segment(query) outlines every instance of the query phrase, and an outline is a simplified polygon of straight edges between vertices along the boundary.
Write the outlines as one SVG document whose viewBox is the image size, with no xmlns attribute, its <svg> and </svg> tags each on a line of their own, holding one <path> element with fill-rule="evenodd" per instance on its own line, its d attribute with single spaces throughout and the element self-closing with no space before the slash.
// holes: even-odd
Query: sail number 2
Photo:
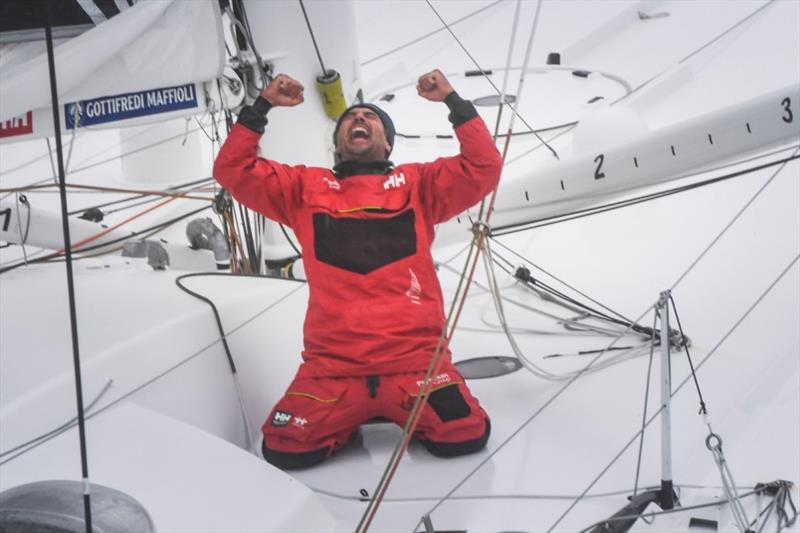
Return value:
<svg viewBox="0 0 800 533">
<path fill-rule="evenodd" d="M 605 177 L 605 174 L 601 171 L 604 160 L 604 154 L 599 154 L 593 161 L 597 164 L 594 177 L 597 180 Z"/>
<path fill-rule="evenodd" d="M 11 208 L 7 208 L 1 211 L 0 212 L 0 216 L 3 216 L 4 218 L 2 226 L 2 230 L 4 231 L 8 231 L 9 226 L 11 219 Z"/>
<path fill-rule="evenodd" d="M 787 115 L 782 116 L 782 120 L 787 123 L 791 123 L 793 120 L 793 114 L 790 108 L 791 101 L 789 97 L 785 97 L 781 102 Z"/>
</svg>

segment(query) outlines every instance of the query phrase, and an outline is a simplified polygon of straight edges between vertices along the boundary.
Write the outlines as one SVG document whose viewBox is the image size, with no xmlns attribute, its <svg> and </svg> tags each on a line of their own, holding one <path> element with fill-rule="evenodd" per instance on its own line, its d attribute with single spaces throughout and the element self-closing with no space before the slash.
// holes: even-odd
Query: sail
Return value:
<svg viewBox="0 0 800 533">
<path fill-rule="evenodd" d="M 56 74 L 60 101 L 64 104 L 113 96 L 123 96 L 147 90 L 180 87 L 193 82 L 211 80 L 221 75 L 224 64 L 224 44 L 219 6 L 215 1 L 156 0 L 151 2 L 140 2 L 74 38 L 61 42 L 55 49 Z M 0 79 L 0 121 L 12 121 L 15 117 L 26 116 L 29 111 L 50 106 L 50 94 L 47 59 L 43 41 L 5 45 L 2 60 L 3 75 Z"/>
</svg>

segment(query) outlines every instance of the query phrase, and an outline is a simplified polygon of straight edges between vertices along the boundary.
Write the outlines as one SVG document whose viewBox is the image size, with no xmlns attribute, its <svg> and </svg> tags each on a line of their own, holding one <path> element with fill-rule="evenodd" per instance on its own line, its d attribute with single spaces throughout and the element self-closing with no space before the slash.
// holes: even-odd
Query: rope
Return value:
<svg viewBox="0 0 800 533">
<path fill-rule="evenodd" d="M 85 419 L 89 420 L 124 401 L 140 391 L 186 364 L 217 344 L 222 342 L 222 338 L 217 338 L 167 369 L 132 389 L 94 412 L 86 414 Z M 229 338 L 243 328 L 293 295 L 302 288 L 305 282 L 298 282 L 298 287 L 280 298 L 230 330 L 224 338 Z M 5 461 L 8 462 L 32 450 L 75 426 L 75 423 L 33 444 L 29 448 Z M 209 273 L 202 273 L 209 276 L 217 275 L 232 276 L 237 274 Z"/>
<path fill-rule="evenodd" d="M 774 0 L 767 0 L 767 2 L 757 9 L 727 29 L 685 56 L 675 64 L 679 65 L 683 64 L 715 43 L 768 7 L 772 4 Z M 613 105 L 623 99 L 626 99 L 665 74 L 673 68 L 668 67 L 641 84 L 628 93 L 624 95 L 610 104 Z"/>
<path fill-rule="evenodd" d="M 574 220 L 658 199 L 724 181 L 771 167 L 777 165 L 785 164 L 800 157 L 796 151 L 791 156 L 720 176 L 683 186 L 633 198 L 576 211 L 566 215 L 559 215 L 522 223 L 503 226 L 493 229 L 492 236 L 500 236 Z"/>
<path fill-rule="evenodd" d="M 493 135 L 495 142 L 497 141 L 499 128 L 502 115 L 503 103 L 506 102 L 507 87 L 514 47 L 517 31 L 521 7 L 521 0 L 517 0 L 509 43 L 501 91 L 501 100 L 498 104 L 496 122 Z"/>
<path fill-rule="evenodd" d="M 525 257 L 515 251 L 492 236 L 489 236 L 491 240 L 517 257 L 555 280 L 588 300 L 622 319 L 626 324 L 630 324 L 631 320 L 614 310 L 608 307 L 574 287 Z"/>
<path fill-rule="evenodd" d="M 486 457 L 480 462 L 459 482 L 425 514 L 430 515 L 448 499 L 490 460 L 498 453 L 512 440 L 529 424 L 567 389 L 586 371 L 593 366 L 603 353 L 598 354 L 577 373 L 565 383 L 541 406 L 530 416 L 496 448 L 488 453 Z M 623 332 L 608 345 L 607 349 L 613 347 L 629 330 Z M 637 320 L 637 323 L 652 307 L 651 305 Z"/>
<path fill-rule="evenodd" d="M 137 232 L 132 232 L 128 235 L 98 244 L 92 246 L 84 247 L 79 252 L 83 254 L 87 252 L 111 246 L 113 244 L 128 240 L 151 231 L 155 229 L 154 234 L 179 221 L 210 208 L 212 206 L 205 206 L 151 227 Z M 62 255 L 61 253 L 55 252 L 42 257 L 38 257 L 29 263 L 40 263 L 49 261 Z M 8 263 L 3 263 L 3 268 L 0 269 L 0 275 L 25 265 L 22 261 L 8 266 Z M 43 253 L 41 249 L 30 257 Z M 75 258 L 80 259 L 85 256 Z"/>
<path fill-rule="evenodd" d="M 800 258 L 800 253 L 786 267 L 766 289 L 762 293 L 704 358 L 700 362 L 697 366 L 696 371 L 700 369 L 716 351 L 772 290 L 776 285 Z M 647 421 L 643 428 L 638 431 L 600 473 L 562 514 L 551 526 L 547 531 L 552 531 L 563 519 L 580 501 L 585 495 L 601 478 L 632 444 L 636 440 L 640 433 L 650 425 L 662 411 L 664 407 L 660 407 Z M 689 380 L 691 376 L 686 376 L 671 393 L 672 398 L 684 387 Z M 653 308 L 655 306 L 651 306 L 647 309 Z"/>
<path fill-rule="evenodd" d="M 65 188 L 110 193 L 122 193 L 135 194 L 141 196 L 151 196 L 173 198 L 179 198 L 212 201 L 213 198 L 198 196 L 192 196 L 185 193 L 171 193 L 162 191 L 118 188 L 102 186 L 97 186 L 78 184 L 65 184 Z M 0 189 L 0 193 L 8 192 L 12 193 L 19 192 L 29 192 L 56 187 L 58 185 L 50 184 L 45 185 L 39 185 L 4 189 Z M 87 209 L 81 209 L 81 213 Z"/>
<path fill-rule="evenodd" d="M 440 27 L 411 41 L 385 52 L 380 54 L 361 63 L 361 66 L 365 66 L 369 64 L 410 46 L 441 32 L 446 28 Z M 502 0 L 497 0 L 489 4 L 468 14 L 457 19 L 450 23 L 451 27 L 477 15 L 489 9 L 501 4 Z"/>
<path fill-rule="evenodd" d="M 773 2 L 773 0 L 769 0 L 766 4 L 761 7 L 723 32 L 690 53 L 679 61 L 677 64 L 681 64 L 687 61 L 693 57 L 698 53 L 705 49 L 751 18 L 756 14 Z M 627 98 L 665 73 L 669 71 L 673 67 L 669 67 L 643 83 L 618 99 L 608 104 L 612 106 Z M 536 146 L 518 155 L 508 162 L 510 164 L 538 150 L 541 146 Z M 574 128 L 569 129 L 561 132 L 550 139 L 552 141 Z"/>
<path fill-rule="evenodd" d="M 302 0 L 298 0 L 310 35 L 317 56 L 322 70 L 322 75 L 327 75 L 328 72 L 324 65 L 322 57 L 315 38 L 313 30 L 311 25 L 305 8 Z"/>
<path fill-rule="evenodd" d="M 686 270 L 673 284 L 670 290 L 674 290 L 680 283 L 707 253 L 739 218 L 744 212 L 755 200 L 772 182 L 783 170 L 790 160 L 796 159 L 800 153 L 800 148 L 797 148 L 790 157 L 782 161 L 779 167 L 757 191 L 751 197 L 730 221 Z"/>
<path fill-rule="evenodd" d="M 47 432 L 22 443 L 0 453 L 0 459 L 22 449 L 22 452 L 0 462 L 0 466 L 12 460 L 18 456 L 28 451 L 27 448 L 39 442 L 47 439 L 59 434 L 64 430 L 73 427 L 77 421 L 77 415 L 66 422 Z M 113 384 L 113 379 L 108 378 L 105 385 L 97 395 L 85 408 L 85 413 L 89 412 L 105 394 Z"/>
<path fill-rule="evenodd" d="M 234 383 L 245 433 L 245 441 L 255 455 L 258 456 L 250 428 L 249 419 L 244 401 L 241 387 L 238 376 L 238 372 L 229 346 L 227 340 L 218 309 L 212 300 L 190 289 L 181 283 L 182 280 L 191 277 L 203 276 L 207 273 L 190 273 L 179 276 L 175 279 L 175 283 L 180 289 L 194 297 L 206 303 L 211 307 L 220 336 Z"/>
<path fill-rule="evenodd" d="M 507 105 L 512 108 L 513 112 L 537 138 L 543 145 L 547 147 L 556 159 L 559 159 L 557 152 L 548 144 L 524 118 L 517 113 L 516 106 L 512 106 L 504 101 L 503 94 L 462 43 L 433 6 L 429 0 L 425 0 L 428 5 L 467 56 L 479 71 L 501 98 L 501 103 Z M 539 1 L 533 25 L 534 30 L 538 19 L 539 8 L 541 4 L 541 0 Z M 530 50 L 533 38 L 533 29 L 529 43 L 529 51 L 525 53 L 527 55 Z M 518 98 L 516 104 L 518 104 L 521 95 L 518 91 Z M 524 76 L 525 67 L 521 75 Z"/>
<path fill-rule="evenodd" d="M 467 294 L 473 278 L 481 248 L 489 230 L 488 222 L 497 192 L 495 187 L 485 221 L 478 221 L 473 227 L 472 243 L 449 311 L 426 374 L 403 430 L 402 435 L 371 499 L 357 527 L 357 532 L 362 533 L 367 531 L 374 517 L 403 454 L 409 443 L 420 417 L 432 385 L 431 378 L 438 371 L 442 353 L 446 351 L 454 332 L 466 299 Z M 426 0 L 428 4 L 443 24 L 468 55 L 469 54 L 431 4 Z M 505 159 L 511 139 L 509 135 L 506 140 L 502 158 Z M 475 259 L 471 259 L 473 250 L 475 250 Z M 481 218 L 483 215 L 483 201 L 481 207 Z M 516 106 L 520 102 L 517 98 Z"/>
</svg>

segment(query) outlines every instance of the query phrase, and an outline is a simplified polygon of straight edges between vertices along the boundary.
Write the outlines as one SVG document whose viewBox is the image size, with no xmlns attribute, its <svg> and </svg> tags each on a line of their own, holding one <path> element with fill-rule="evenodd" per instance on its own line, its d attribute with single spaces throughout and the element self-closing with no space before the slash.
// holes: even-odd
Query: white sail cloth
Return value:
<svg viewBox="0 0 800 533">
<path fill-rule="evenodd" d="M 213 79 L 221 75 L 224 65 L 224 44 L 219 6 L 216 0 L 153 0 L 136 4 L 119 15 L 76 37 L 57 46 L 54 52 L 59 99 L 64 103 L 161 87 L 165 87 Z M 42 42 L 41 51 L 28 59 L 4 57 L 5 68 L 0 79 L 0 120 L 6 120 L 38 108 L 50 107 L 51 102 L 47 56 Z M 19 49 L 18 53 L 27 55 L 31 51 Z M 12 49 L 7 52 L 11 55 L 18 51 Z"/>
</svg>

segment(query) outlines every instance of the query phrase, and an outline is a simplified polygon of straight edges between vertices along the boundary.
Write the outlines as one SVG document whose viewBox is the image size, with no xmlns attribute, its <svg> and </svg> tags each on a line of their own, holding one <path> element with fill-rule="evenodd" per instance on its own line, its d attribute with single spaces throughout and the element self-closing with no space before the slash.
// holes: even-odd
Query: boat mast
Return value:
<svg viewBox="0 0 800 533">
<path fill-rule="evenodd" d="M 660 507 L 665 510 L 673 509 L 675 501 L 674 495 L 672 473 L 671 434 L 671 371 L 670 348 L 669 306 L 670 290 L 661 292 L 656 311 L 660 318 L 661 370 L 661 412 L 660 416 L 661 422 L 661 476 Z"/>
</svg>

